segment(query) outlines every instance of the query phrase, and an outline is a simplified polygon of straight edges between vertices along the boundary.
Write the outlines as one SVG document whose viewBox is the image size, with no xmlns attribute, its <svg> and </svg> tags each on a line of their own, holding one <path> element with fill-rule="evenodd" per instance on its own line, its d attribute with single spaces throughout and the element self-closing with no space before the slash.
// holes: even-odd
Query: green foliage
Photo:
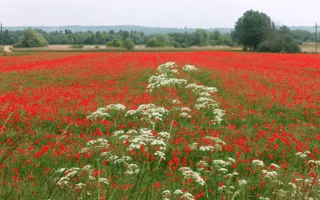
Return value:
<svg viewBox="0 0 320 200">
<path fill-rule="evenodd" d="M 224 34 L 226 35 L 221 35 L 218 40 L 218 44 L 221 45 L 233 46 L 233 41 L 232 43 L 231 35 L 229 34 Z"/>
<path fill-rule="evenodd" d="M 267 39 L 268 35 L 271 32 L 272 28 L 271 18 L 264 13 L 256 11 L 251 10 L 246 12 L 245 12 L 242 17 L 239 18 L 235 25 L 235 29 L 233 33 L 232 34 L 234 39 L 239 45 L 243 45 L 245 49 L 249 48 L 252 49 L 256 49 L 258 46 L 258 44 Z"/>
<path fill-rule="evenodd" d="M 158 42 L 157 46 L 159 47 L 168 46 L 169 46 L 170 42 L 170 41 L 167 35 L 161 34 L 157 35 L 156 34 L 156 38 Z"/>
<path fill-rule="evenodd" d="M 70 48 L 74 48 L 79 49 L 85 47 L 81 44 L 75 44 L 68 47 Z"/>
<path fill-rule="evenodd" d="M 180 48 L 188 48 L 187 44 L 183 43 L 179 45 L 182 47 Z"/>
<path fill-rule="evenodd" d="M 19 39 L 18 42 L 13 45 L 15 47 L 43 47 L 48 45 L 48 43 L 44 37 L 39 33 L 33 29 L 29 28 L 23 31 L 22 35 Z"/>
<path fill-rule="evenodd" d="M 178 42 L 174 41 L 172 43 L 173 47 L 177 48 L 181 48 L 180 44 Z"/>
<path fill-rule="evenodd" d="M 146 46 L 149 47 L 158 47 L 158 40 L 155 38 L 150 38 L 147 43 Z"/>
<path fill-rule="evenodd" d="M 124 47 L 128 50 L 133 50 L 135 46 L 135 45 L 130 38 L 126 38 L 124 42 Z"/>
<path fill-rule="evenodd" d="M 297 41 L 295 41 L 293 37 L 290 34 L 290 28 L 288 32 L 288 30 L 283 31 L 285 29 L 281 30 L 279 30 L 283 32 L 277 36 L 276 37 L 276 38 L 264 41 L 259 44 L 257 50 L 259 52 L 275 52 L 290 53 L 294 53 L 301 52 L 301 50 Z"/>
<path fill-rule="evenodd" d="M 107 43 L 106 42 L 106 46 L 115 47 L 121 47 L 122 45 L 122 40 L 120 39 L 115 39 L 111 41 Z"/>
<path fill-rule="evenodd" d="M 195 34 L 195 38 L 194 45 L 201 46 L 208 46 L 209 44 L 209 35 L 206 31 L 202 29 L 198 29 Z"/>
</svg>

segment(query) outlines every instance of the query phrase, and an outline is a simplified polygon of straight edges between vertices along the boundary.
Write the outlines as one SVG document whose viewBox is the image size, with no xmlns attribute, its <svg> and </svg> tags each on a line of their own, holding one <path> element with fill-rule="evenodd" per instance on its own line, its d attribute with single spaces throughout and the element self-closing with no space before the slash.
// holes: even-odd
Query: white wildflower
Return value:
<svg viewBox="0 0 320 200">
<path fill-rule="evenodd" d="M 259 167 L 264 167 L 264 165 L 263 161 L 259 160 L 253 160 L 252 163 L 254 166 Z"/>
</svg>

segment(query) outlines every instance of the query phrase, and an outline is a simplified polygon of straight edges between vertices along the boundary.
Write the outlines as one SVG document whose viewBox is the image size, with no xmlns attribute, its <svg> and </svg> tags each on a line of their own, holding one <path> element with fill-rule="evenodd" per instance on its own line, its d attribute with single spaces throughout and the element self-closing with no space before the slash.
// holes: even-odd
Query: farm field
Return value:
<svg viewBox="0 0 320 200">
<path fill-rule="evenodd" d="M 124 48 L 116 47 L 106 47 L 106 45 L 86 45 L 85 44 L 83 48 L 70 48 L 70 45 L 48 45 L 47 47 L 43 47 L 23 48 L 14 48 L 14 51 L 27 51 L 25 52 L 32 51 L 64 51 L 112 51 L 110 52 L 119 51 L 128 51 Z M 169 47 L 153 47 L 151 48 L 144 45 L 136 45 L 134 50 L 132 51 L 144 52 L 148 52 L 148 51 L 152 52 L 167 51 L 173 51 L 177 52 L 182 51 L 200 51 L 198 50 L 205 51 L 215 50 L 226 51 L 240 51 L 243 49 L 240 47 L 218 46 L 202 46 L 204 47 L 196 46 L 191 46 L 188 48 L 176 48 L 168 46 Z M 8 53 L 10 50 L 10 46 L 5 46 L 5 49 Z"/>
<path fill-rule="evenodd" d="M 320 199 L 320 55 L 265 54 L 232 52 L 204 52 L 98 52 L 94 53 L 76 52 L 41 52 L 28 55 L 0 57 L 0 199 L 192 199 L 300 199 Z"/>
<path fill-rule="evenodd" d="M 148 51 L 154 52 L 161 51 L 172 51 L 176 52 L 183 51 L 234 51 L 240 51 L 243 49 L 240 47 L 217 46 L 206 46 L 202 47 L 196 46 L 192 46 L 188 48 L 184 49 L 179 49 L 172 47 L 167 47 L 149 48 L 144 45 L 136 45 L 134 51 L 143 51 L 141 52 Z M 70 45 L 50 45 L 46 47 L 22 48 L 15 48 L 14 51 L 48 51 L 103 51 L 124 51 L 126 50 L 120 48 L 110 47 L 106 48 L 106 46 L 104 45 L 99 45 L 99 48 L 94 48 L 97 46 L 93 45 L 85 45 L 84 48 L 78 49 L 70 48 Z M 300 44 L 301 52 L 306 53 L 315 53 L 315 43 L 305 43 L 301 45 Z M 5 46 L 5 51 L 7 52 L 11 52 L 11 46 Z"/>
</svg>

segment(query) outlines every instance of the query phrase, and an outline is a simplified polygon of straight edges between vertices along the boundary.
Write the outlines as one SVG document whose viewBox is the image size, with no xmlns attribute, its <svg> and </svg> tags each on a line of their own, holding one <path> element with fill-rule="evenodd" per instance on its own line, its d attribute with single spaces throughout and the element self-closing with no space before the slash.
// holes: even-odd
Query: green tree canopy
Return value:
<svg viewBox="0 0 320 200">
<path fill-rule="evenodd" d="M 33 29 L 29 28 L 23 31 L 22 35 L 18 40 L 13 46 L 16 47 L 43 47 L 48 45 L 48 43 L 46 39 L 39 33 Z"/>
<path fill-rule="evenodd" d="M 111 41 L 107 43 L 106 42 L 106 46 L 117 47 L 121 47 L 122 45 L 122 40 L 120 39 L 115 39 Z"/>
<path fill-rule="evenodd" d="M 135 46 L 135 45 L 130 38 L 126 38 L 124 42 L 124 47 L 128 50 L 133 50 Z"/>
<path fill-rule="evenodd" d="M 270 17 L 268 16 L 264 13 L 256 11 L 251 10 L 246 12 L 245 12 L 242 17 L 239 18 L 235 25 L 235 29 L 233 33 L 232 33 L 234 41 L 236 41 L 239 45 L 243 45 L 245 49 L 249 48 L 252 49 L 256 49 L 258 46 L 258 44 L 267 39 L 272 29 L 272 23 Z"/>
<path fill-rule="evenodd" d="M 152 37 L 152 38 L 149 39 L 146 45 L 148 47 L 157 47 L 158 45 L 158 40 L 157 39 Z"/>
</svg>

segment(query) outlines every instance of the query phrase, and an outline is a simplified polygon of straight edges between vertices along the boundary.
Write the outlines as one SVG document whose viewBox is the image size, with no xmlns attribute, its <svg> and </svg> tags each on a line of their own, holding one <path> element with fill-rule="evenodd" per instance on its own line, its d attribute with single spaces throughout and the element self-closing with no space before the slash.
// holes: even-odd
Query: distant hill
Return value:
<svg viewBox="0 0 320 200">
<path fill-rule="evenodd" d="M 81 26 L 74 25 L 70 26 L 30 26 L 31 28 L 40 29 L 47 32 L 58 31 L 65 31 L 63 30 L 68 29 L 74 32 L 79 32 L 79 31 L 83 32 L 90 31 L 94 32 L 99 31 L 108 31 L 113 30 L 117 32 L 121 30 L 126 31 L 136 31 L 140 32 L 141 31 L 148 35 L 152 34 L 156 34 L 179 33 L 183 33 L 185 32 L 190 33 L 194 32 L 198 29 L 196 28 L 172 28 L 154 27 L 150 27 L 130 25 L 107 26 Z M 310 32 L 315 32 L 315 28 L 312 26 L 293 26 L 289 27 L 291 30 L 295 30 L 299 29 L 306 30 Z M 230 33 L 234 29 L 232 28 L 212 28 L 208 29 L 203 29 L 210 32 L 217 31 L 221 32 L 222 33 Z M 18 27 L 4 27 L 4 29 L 13 30 L 23 30 L 29 26 L 20 26 Z"/>
<path fill-rule="evenodd" d="M 108 31 L 113 30 L 117 32 L 121 30 L 124 31 L 136 31 L 140 32 L 141 31 L 148 35 L 153 34 L 157 34 L 178 33 L 182 33 L 186 32 L 190 33 L 194 32 L 198 29 L 196 28 L 171 28 L 153 27 L 149 27 L 130 25 L 108 26 L 81 26 L 74 25 L 70 26 L 30 26 L 31 28 L 40 29 L 47 32 L 58 31 L 65 31 L 63 30 L 68 29 L 74 32 L 79 32 L 79 31 L 83 32 L 90 31 L 94 32 L 99 31 Z M 218 30 L 222 33 L 229 33 L 234 29 L 232 28 L 213 28 L 209 29 L 204 29 L 211 32 Z M 14 30 L 23 30 L 28 27 L 26 26 L 21 26 L 17 27 L 6 27 L 3 29 Z"/>
</svg>

